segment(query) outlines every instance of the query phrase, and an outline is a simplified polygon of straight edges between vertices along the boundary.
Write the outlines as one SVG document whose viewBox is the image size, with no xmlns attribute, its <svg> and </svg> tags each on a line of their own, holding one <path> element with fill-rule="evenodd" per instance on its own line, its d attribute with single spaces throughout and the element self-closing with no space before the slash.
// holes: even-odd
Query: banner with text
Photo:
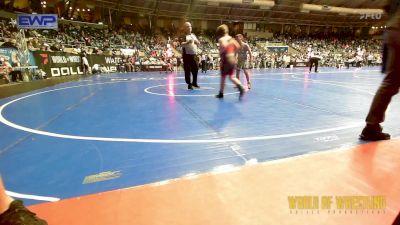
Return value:
<svg viewBox="0 0 400 225">
<path fill-rule="evenodd" d="M 48 77 L 54 77 L 74 75 L 82 75 L 83 73 L 81 59 L 80 55 L 71 54 L 62 52 L 49 52 L 37 51 L 33 53 L 37 65 L 39 69 L 41 69 L 46 73 Z M 97 64 L 101 66 L 105 66 L 108 72 L 117 72 L 117 64 L 122 60 L 120 56 L 89 55 L 87 57 L 90 66 Z"/>
</svg>

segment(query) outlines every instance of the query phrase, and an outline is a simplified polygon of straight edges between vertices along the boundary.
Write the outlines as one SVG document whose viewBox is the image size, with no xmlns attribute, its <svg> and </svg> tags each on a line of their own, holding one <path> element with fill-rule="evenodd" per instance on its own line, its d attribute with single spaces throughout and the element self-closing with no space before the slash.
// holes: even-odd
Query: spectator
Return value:
<svg viewBox="0 0 400 225">
<path fill-rule="evenodd" d="M 3 57 L 0 57 L 0 74 L 2 74 L 4 79 L 9 83 L 11 82 L 11 80 L 9 76 L 9 75 L 12 71 L 12 67 L 10 63 L 6 61 L 7 60 Z"/>
</svg>

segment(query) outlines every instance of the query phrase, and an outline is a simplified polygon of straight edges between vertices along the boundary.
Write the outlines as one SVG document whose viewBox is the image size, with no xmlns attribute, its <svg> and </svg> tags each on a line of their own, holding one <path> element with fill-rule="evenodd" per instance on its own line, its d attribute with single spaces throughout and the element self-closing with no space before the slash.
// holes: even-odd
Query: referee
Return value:
<svg viewBox="0 0 400 225">
<path fill-rule="evenodd" d="M 309 54 L 309 58 L 310 58 L 309 62 L 310 66 L 309 71 L 311 73 L 313 65 L 315 65 L 315 72 L 318 73 L 318 69 L 319 59 L 320 61 L 322 57 L 321 57 L 319 52 L 316 49 L 312 51 Z"/>
<path fill-rule="evenodd" d="M 191 23 L 187 22 L 185 22 L 183 29 L 184 27 L 185 36 L 181 38 L 182 52 L 183 61 L 185 74 L 185 80 L 188 85 L 188 90 L 193 90 L 193 87 L 198 88 L 200 88 L 197 83 L 197 79 L 198 71 L 199 70 L 197 60 L 196 62 L 197 47 L 200 43 L 197 38 L 192 32 L 192 27 Z M 191 80 L 191 75 L 190 77 L 191 72 L 193 76 L 193 80 Z"/>
<path fill-rule="evenodd" d="M 399 65 L 400 57 L 400 0 L 391 0 L 386 8 L 385 8 L 389 15 L 389 21 L 387 24 L 387 29 L 384 38 L 384 42 L 386 46 L 386 62 L 384 62 L 386 75 L 377 91 L 371 104 L 369 112 L 366 119 L 366 124 L 360 136 L 362 140 L 370 141 L 387 140 L 391 138 L 390 134 L 382 132 L 382 126 L 380 125 L 385 119 L 385 113 L 393 97 L 399 92 L 400 84 L 400 63 Z"/>
</svg>

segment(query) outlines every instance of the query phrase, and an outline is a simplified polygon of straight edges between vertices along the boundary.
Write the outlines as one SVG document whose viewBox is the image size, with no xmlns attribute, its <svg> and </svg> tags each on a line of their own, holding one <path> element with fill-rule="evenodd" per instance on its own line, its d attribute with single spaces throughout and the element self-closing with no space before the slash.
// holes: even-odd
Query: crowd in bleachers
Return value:
<svg viewBox="0 0 400 225">
<path fill-rule="evenodd" d="M 264 47 L 255 47 L 253 44 L 255 58 L 254 67 L 259 68 L 267 68 L 286 67 L 300 63 L 308 62 L 311 51 L 318 51 L 322 57 L 319 63 L 323 66 L 336 67 L 342 67 L 343 65 L 354 64 L 355 66 L 370 65 L 376 65 L 382 63 L 381 52 L 381 40 L 369 39 L 365 40 L 361 39 L 349 39 L 327 38 L 322 39 L 306 37 L 304 38 L 290 38 L 290 36 L 281 36 L 262 42 L 257 42 Z M 272 42 L 279 43 L 290 47 L 292 51 L 286 52 L 272 52 L 266 47 Z"/>
<path fill-rule="evenodd" d="M 129 56 L 123 56 L 119 68 L 123 71 L 135 71 L 135 65 L 147 65 L 151 64 L 166 65 L 170 68 L 181 65 L 180 52 L 180 42 L 177 35 L 178 29 L 174 27 L 168 29 L 162 28 L 156 32 L 151 32 L 148 27 L 132 26 L 122 26 L 113 30 L 107 27 L 96 27 L 81 23 L 59 23 L 59 30 L 27 30 L 25 34 L 26 46 L 31 51 L 61 51 L 76 54 L 86 53 L 91 54 L 122 55 L 129 49 Z M 340 38 L 334 35 L 329 37 L 314 35 L 286 35 L 276 34 L 270 39 L 259 39 L 248 37 L 248 42 L 253 50 L 253 68 L 281 68 L 308 62 L 310 51 L 319 51 L 322 57 L 320 65 L 325 66 L 340 67 L 351 64 L 358 66 L 379 64 L 382 62 L 381 55 L 381 41 L 372 39 L 365 40 L 344 35 Z M 211 69 L 218 69 L 218 48 L 215 42 L 215 35 L 212 30 L 200 31 L 196 30 L 200 42 L 199 55 L 199 63 L 203 57 Z M 3 47 L 11 47 L 20 48 L 22 43 L 17 42 L 18 31 L 15 26 L 15 21 L 8 19 L 0 19 L 0 42 Z M 267 47 L 272 43 L 279 43 L 285 46 L 289 46 L 289 51 L 275 52 Z"/>
</svg>

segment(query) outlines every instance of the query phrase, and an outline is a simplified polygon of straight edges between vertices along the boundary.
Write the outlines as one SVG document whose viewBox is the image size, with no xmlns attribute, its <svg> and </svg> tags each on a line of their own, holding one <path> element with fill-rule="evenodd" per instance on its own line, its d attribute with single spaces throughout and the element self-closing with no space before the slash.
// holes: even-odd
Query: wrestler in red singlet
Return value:
<svg viewBox="0 0 400 225">
<path fill-rule="evenodd" d="M 236 69 L 237 57 L 236 52 L 240 46 L 235 39 L 228 35 L 229 31 L 227 25 L 222 25 L 217 28 L 217 35 L 219 38 L 220 64 L 221 75 L 220 90 L 218 95 L 215 96 L 218 98 L 223 98 L 223 93 L 225 85 L 225 78 L 228 76 L 231 81 L 239 88 L 240 94 L 239 99 L 241 99 L 245 92 L 244 88 L 239 81 L 234 75 Z"/>
</svg>

